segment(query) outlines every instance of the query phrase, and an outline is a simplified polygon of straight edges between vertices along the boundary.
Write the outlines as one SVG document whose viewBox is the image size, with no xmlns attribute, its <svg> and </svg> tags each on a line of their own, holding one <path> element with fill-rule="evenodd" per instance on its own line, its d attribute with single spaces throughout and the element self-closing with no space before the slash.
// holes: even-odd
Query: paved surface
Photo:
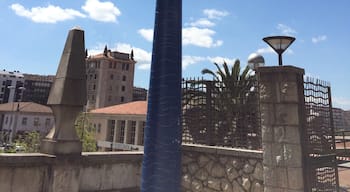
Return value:
<svg viewBox="0 0 350 192">
<path fill-rule="evenodd" d="M 350 168 L 340 168 L 338 169 L 339 177 L 339 183 L 342 188 L 347 189 L 344 191 L 350 191 Z"/>
</svg>

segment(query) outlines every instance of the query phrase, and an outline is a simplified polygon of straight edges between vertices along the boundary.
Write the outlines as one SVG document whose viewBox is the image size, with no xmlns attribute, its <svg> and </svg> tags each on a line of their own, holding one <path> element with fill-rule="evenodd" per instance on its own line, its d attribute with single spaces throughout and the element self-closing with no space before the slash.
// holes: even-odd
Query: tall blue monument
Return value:
<svg viewBox="0 0 350 192">
<path fill-rule="evenodd" d="M 157 0 L 156 5 L 153 48 L 149 91 L 147 120 L 145 132 L 145 140 L 144 157 L 142 167 L 142 171 L 141 192 L 180 192 L 181 170 L 181 78 L 182 41 L 182 0 Z"/>
</svg>

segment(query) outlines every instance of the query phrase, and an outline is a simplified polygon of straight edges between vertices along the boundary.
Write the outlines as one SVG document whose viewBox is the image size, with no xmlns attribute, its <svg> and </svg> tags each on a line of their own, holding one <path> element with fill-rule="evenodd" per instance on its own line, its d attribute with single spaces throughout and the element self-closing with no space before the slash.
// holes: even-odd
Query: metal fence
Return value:
<svg viewBox="0 0 350 192">
<path fill-rule="evenodd" d="M 228 86 L 221 82 L 201 79 L 184 79 L 182 84 L 183 92 L 183 113 L 182 117 L 183 129 L 183 143 L 203 144 L 204 145 L 217 146 L 234 147 L 250 149 L 261 149 L 261 140 L 260 117 L 258 101 L 257 80 L 251 80 L 239 81 L 231 82 Z"/>
<path fill-rule="evenodd" d="M 305 167 L 305 182 L 307 191 L 327 191 L 331 192 L 338 191 L 338 177 L 335 142 L 332 109 L 331 92 L 329 83 L 316 79 L 306 77 L 304 81 L 305 115 L 306 115 L 305 122 L 305 128 L 303 134 L 303 141 L 304 143 L 303 148 Z"/>
</svg>

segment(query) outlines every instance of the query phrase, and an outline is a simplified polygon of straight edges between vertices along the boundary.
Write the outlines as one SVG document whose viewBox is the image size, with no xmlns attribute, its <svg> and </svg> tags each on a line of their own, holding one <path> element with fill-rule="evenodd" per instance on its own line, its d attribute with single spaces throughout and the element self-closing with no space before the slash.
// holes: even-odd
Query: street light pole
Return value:
<svg viewBox="0 0 350 192">
<path fill-rule="evenodd" d="M 14 109 L 14 105 L 15 99 L 13 99 L 12 106 L 12 117 L 11 119 L 13 120 L 11 126 L 11 131 L 9 139 L 9 141 L 10 145 L 13 141 L 13 138 L 15 138 L 17 130 L 17 125 L 18 117 L 20 109 L 20 102 L 21 102 L 23 98 L 23 94 L 25 90 L 25 88 L 23 87 L 19 87 L 18 90 L 21 90 L 21 96 L 19 101 L 17 101 L 17 107 L 15 112 Z M 11 86 L 15 89 L 17 87 L 13 86 Z"/>
<path fill-rule="evenodd" d="M 12 128 L 13 130 L 14 116 L 14 105 L 15 95 L 15 91 L 16 87 L 12 85 L 7 87 L 9 90 L 9 102 L 11 98 L 12 103 L 11 114 L 10 123 L 11 121 L 11 127 L 9 127 L 10 135 L 9 133 L 8 144 L 9 142 L 11 145 L 13 137 L 13 132 Z M 10 97 L 13 89 L 14 91 L 12 99 L 11 97 Z"/>
<path fill-rule="evenodd" d="M 263 42 L 264 41 L 278 54 L 279 66 L 282 66 L 282 55 L 285 50 L 295 41 L 295 39 L 294 37 L 284 36 L 269 36 L 271 37 L 267 37 L 263 38 Z"/>
</svg>

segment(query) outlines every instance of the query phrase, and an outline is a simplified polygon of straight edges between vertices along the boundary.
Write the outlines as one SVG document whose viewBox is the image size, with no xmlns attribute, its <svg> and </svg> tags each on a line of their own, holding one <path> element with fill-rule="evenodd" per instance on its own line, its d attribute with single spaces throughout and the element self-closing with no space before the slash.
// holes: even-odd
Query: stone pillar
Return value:
<svg viewBox="0 0 350 192">
<path fill-rule="evenodd" d="M 289 191 L 298 192 L 304 192 L 303 167 L 302 150 L 300 133 L 303 127 L 304 110 L 303 81 L 304 70 L 302 69 L 290 66 L 278 66 L 274 67 L 259 67 L 258 74 L 259 83 L 261 119 L 263 154 L 264 180 L 265 192 Z"/>
<path fill-rule="evenodd" d="M 125 128 L 124 137 L 125 135 L 124 140 L 123 144 L 124 142 L 124 144 L 128 144 L 130 140 L 130 135 L 131 125 L 131 121 L 129 120 L 125 120 Z"/>
<path fill-rule="evenodd" d="M 80 155 L 82 151 L 82 145 L 76 132 L 75 127 L 75 121 L 78 115 L 83 109 L 83 107 L 86 103 L 86 81 L 85 56 L 84 31 L 79 28 L 73 28 L 69 32 L 61 58 L 57 71 L 54 82 L 51 89 L 47 104 L 52 107 L 55 119 L 55 124 L 50 132 L 42 142 L 41 149 L 43 153 L 55 155 Z"/>
<path fill-rule="evenodd" d="M 136 121 L 135 136 L 135 142 L 132 144 L 137 145 L 139 145 L 140 140 L 140 136 L 141 126 L 142 125 L 141 121 Z"/>
<path fill-rule="evenodd" d="M 85 58 L 84 31 L 79 28 L 73 28 L 69 32 L 56 74 L 55 80 L 52 86 L 48 100 L 48 104 L 52 109 L 55 119 L 55 123 L 49 134 L 43 140 L 41 144 L 41 152 L 48 154 L 54 155 L 55 160 L 47 174 L 46 178 L 48 184 L 44 187 L 47 192 L 79 192 L 80 170 L 82 146 L 75 129 L 75 121 L 78 115 L 83 109 L 83 107 L 86 103 L 86 81 Z"/>
</svg>

